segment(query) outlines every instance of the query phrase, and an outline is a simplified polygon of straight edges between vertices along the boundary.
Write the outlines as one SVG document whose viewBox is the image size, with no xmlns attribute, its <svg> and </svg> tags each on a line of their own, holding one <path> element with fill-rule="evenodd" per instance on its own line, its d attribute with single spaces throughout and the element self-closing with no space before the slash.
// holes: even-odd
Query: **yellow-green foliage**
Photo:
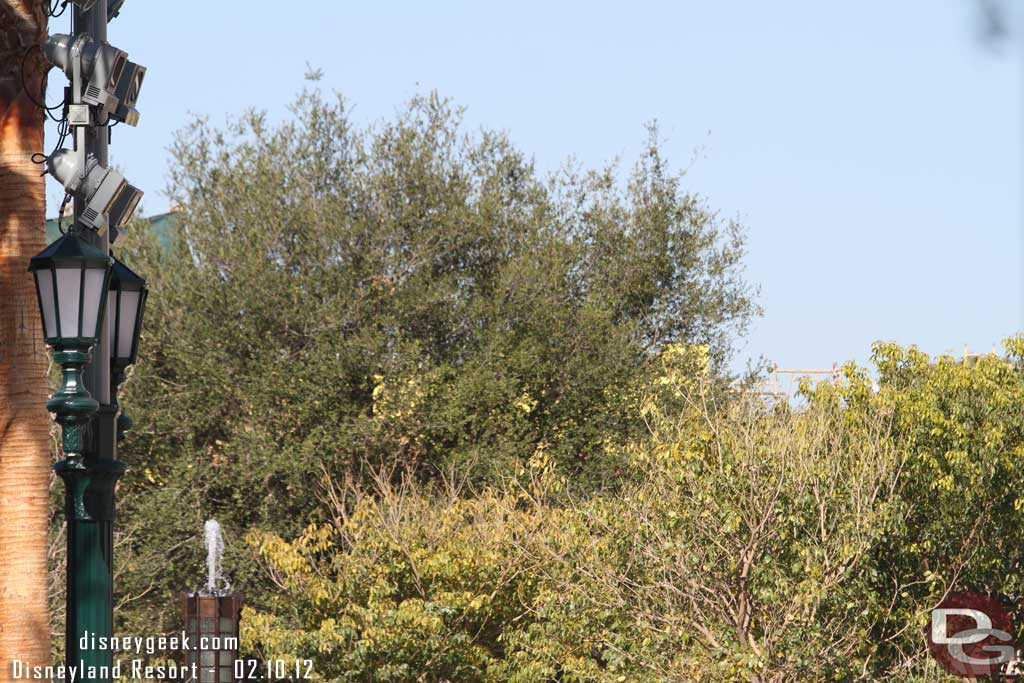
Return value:
<svg viewBox="0 0 1024 683">
<path fill-rule="evenodd" d="M 535 598 L 537 579 L 531 568 L 535 528 L 546 522 L 538 517 L 538 509 L 520 509 L 514 497 L 487 493 L 463 499 L 450 492 L 428 496 L 414 489 L 393 490 L 382 482 L 375 496 L 363 495 L 334 507 L 336 517 L 330 525 L 310 525 L 302 536 L 289 543 L 269 534 L 251 533 L 247 540 L 257 548 L 282 592 L 268 613 L 246 612 L 245 647 L 257 647 L 269 657 L 309 657 L 317 661 L 317 674 L 326 680 L 417 681 L 423 672 L 430 672 L 429 680 L 482 681 L 484 669 L 500 652 L 500 634 Z"/>
<path fill-rule="evenodd" d="M 878 619 L 877 632 L 886 634 L 879 655 L 884 660 L 907 661 L 922 652 L 929 610 L 951 589 L 993 590 L 1012 596 L 1022 593 L 1021 549 L 1024 545 L 1024 515 L 1020 514 L 1024 475 L 1020 459 L 1024 452 L 1024 379 L 1021 369 L 1024 340 L 1018 336 L 1005 341 L 1005 357 L 989 354 L 965 360 L 948 356 L 930 357 L 914 348 L 902 348 L 894 344 L 877 344 L 874 349 L 878 387 L 874 391 L 866 373 L 854 367 L 846 368 L 847 381 L 838 386 L 824 385 L 808 393 L 811 402 L 843 406 L 846 421 L 866 420 L 875 415 L 891 416 L 891 438 L 902 464 L 898 486 L 893 495 L 891 525 L 878 544 L 871 596 L 893 596 Z"/>
<path fill-rule="evenodd" d="M 925 652 L 924 633 L 929 611 L 949 589 L 991 589 L 1019 595 L 1020 547 L 1024 547 L 1020 456 L 1024 451 L 1024 382 L 1019 368 L 1024 341 L 1011 339 L 1004 359 L 991 354 L 966 363 L 888 344 L 875 347 L 877 378 L 854 366 L 845 367 L 842 380 L 806 387 L 800 408 L 723 397 L 711 390 L 705 351 L 699 346 L 669 345 L 637 402 L 648 434 L 611 449 L 627 469 L 620 492 L 577 499 L 547 495 L 552 485 L 542 452 L 504 489 L 475 492 L 388 486 L 383 479 L 372 493 L 322 482 L 326 525 L 313 525 L 292 542 L 254 532 L 248 539 L 281 589 L 263 610 L 246 612 L 245 646 L 268 657 L 311 657 L 324 680 L 402 683 L 670 682 L 943 681 Z"/>
<path fill-rule="evenodd" d="M 708 385 L 706 351 L 698 346 L 669 346 L 640 406 L 650 433 L 623 448 L 630 483 L 620 493 L 554 504 L 544 494 L 544 473 L 528 472 L 518 485 L 473 494 L 405 486 L 397 491 L 382 480 L 372 493 L 322 482 L 327 525 L 313 525 L 291 542 L 256 532 L 248 537 L 281 590 L 265 610 L 246 612 L 245 646 L 270 658 L 312 658 L 323 680 L 399 682 L 435 681 L 532 683 L 541 681 L 612 682 L 807 680 L 853 680 L 878 670 L 875 634 L 892 595 L 874 585 L 879 559 L 875 552 L 898 520 L 898 478 L 904 464 L 891 439 L 893 417 L 884 411 L 852 417 L 839 401 L 816 397 L 800 412 L 736 400 L 721 407 Z"/>
</svg>

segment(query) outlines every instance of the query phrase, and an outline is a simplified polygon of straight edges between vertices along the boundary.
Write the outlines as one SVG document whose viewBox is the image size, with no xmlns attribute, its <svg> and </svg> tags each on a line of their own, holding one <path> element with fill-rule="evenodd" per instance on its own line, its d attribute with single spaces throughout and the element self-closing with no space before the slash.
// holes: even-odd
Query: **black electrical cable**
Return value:
<svg viewBox="0 0 1024 683">
<path fill-rule="evenodd" d="M 59 231 L 62 235 L 66 233 L 65 232 L 61 223 L 62 217 L 63 219 L 65 209 L 68 203 L 72 199 L 72 195 L 66 192 L 65 194 L 60 207 L 57 218 L 57 226 Z"/>
<path fill-rule="evenodd" d="M 36 153 L 32 155 L 31 160 L 34 164 L 43 165 L 62 148 L 70 133 L 70 128 L 67 119 L 61 119 L 58 123 L 58 132 L 59 138 L 52 152 L 48 155 L 41 153 Z M 45 171 L 40 175 L 46 175 Z"/>
<path fill-rule="evenodd" d="M 53 156 L 59 149 L 63 147 L 64 143 L 69 136 L 70 132 L 70 125 L 66 118 L 58 122 L 58 129 L 59 139 L 53 151 L 50 156 Z"/>
<path fill-rule="evenodd" d="M 68 4 L 68 0 L 64 0 L 61 3 L 60 0 L 53 0 L 50 6 L 48 14 L 52 18 L 58 18 L 62 16 L 65 12 L 67 8 Z M 60 6 L 60 11 L 55 11 L 59 2 Z"/>
</svg>

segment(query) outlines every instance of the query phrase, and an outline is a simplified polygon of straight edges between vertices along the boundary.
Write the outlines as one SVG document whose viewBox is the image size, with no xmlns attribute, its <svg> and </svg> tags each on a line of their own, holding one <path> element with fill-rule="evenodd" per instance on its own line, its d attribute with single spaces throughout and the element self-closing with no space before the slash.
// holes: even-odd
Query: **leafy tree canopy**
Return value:
<svg viewBox="0 0 1024 683">
<path fill-rule="evenodd" d="M 570 166 L 548 179 L 501 132 L 466 132 L 459 110 L 435 95 L 414 98 L 395 119 L 364 128 L 353 125 L 343 100 L 307 91 L 296 100 L 289 120 L 272 125 L 265 114 L 251 111 L 222 129 L 200 119 L 181 132 L 173 149 L 169 194 L 179 208 L 177 238 L 169 249 L 140 234 L 132 238 L 130 259 L 152 285 L 139 362 L 127 384 L 123 403 L 137 424 L 122 449 L 134 469 L 121 483 L 122 520 L 142 541 L 123 550 L 125 594 L 166 615 L 174 604 L 170 595 L 199 581 L 202 519 L 216 515 L 235 539 L 251 528 L 293 536 L 323 516 L 312 484 L 320 478 L 361 481 L 380 468 L 426 480 L 452 471 L 475 487 L 541 472 L 551 492 L 587 494 L 618 489 L 625 469 L 624 444 L 645 429 L 637 406 L 642 379 L 665 344 L 700 345 L 715 376 L 721 377 L 733 343 L 757 311 L 741 269 L 745 242 L 741 226 L 720 219 L 668 169 L 651 126 L 648 148 L 625 177 L 614 166 L 592 171 Z M 262 585 L 248 552 L 235 542 L 227 560 L 242 584 Z"/>
</svg>

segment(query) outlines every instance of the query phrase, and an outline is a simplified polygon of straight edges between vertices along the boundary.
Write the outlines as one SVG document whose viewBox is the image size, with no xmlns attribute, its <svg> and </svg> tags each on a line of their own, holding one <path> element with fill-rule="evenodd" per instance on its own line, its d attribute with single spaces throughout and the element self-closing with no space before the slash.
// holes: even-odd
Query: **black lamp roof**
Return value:
<svg viewBox="0 0 1024 683">
<path fill-rule="evenodd" d="M 74 229 L 70 228 L 68 232 L 30 260 L 29 270 L 33 271 L 53 267 L 76 267 L 84 264 L 88 266 L 108 266 L 111 262 L 111 257 L 99 249 L 86 242 Z"/>
<path fill-rule="evenodd" d="M 115 258 L 111 274 L 109 288 L 113 290 L 119 289 L 123 291 L 140 291 L 146 288 L 146 280 L 127 267 L 124 263 Z"/>
</svg>

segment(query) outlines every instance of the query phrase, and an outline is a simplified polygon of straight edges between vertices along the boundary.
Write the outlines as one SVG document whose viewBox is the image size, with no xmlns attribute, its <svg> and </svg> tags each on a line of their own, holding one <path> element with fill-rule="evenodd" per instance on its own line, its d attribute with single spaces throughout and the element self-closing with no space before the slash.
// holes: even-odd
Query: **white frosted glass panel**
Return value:
<svg viewBox="0 0 1024 683">
<path fill-rule="evenodd" d="M 97 319 L 101 298 L 104 292 L 103 287 L 106 271 L 97 269 L 87 269 L 85 273 L 85 285 L 84 310 L 82 332 L 84 336 L 92 336 L 96 334 Z"/>
<path fill-rule="evenodd" d="M 41 270 L 35 272 L 42 308 L 42 312 L 45 335 L 48 338 L 57 336 L 55 313 L 55 303 L 53 297 L 53 285 L 52 274 L 50 270 Z"/>
<path fill-rule="evenodd" d="M 58 300 L 60 331 L 62 337 L 79 337 L 78 318 L 79 320 L 80 284 L 81 272 L 80 268 L 56 268 L 56 281 L 58 293 Z"/>
<path fill-rule="evenodd" d="M 108 290 L 106 309 L 106 316 L 109 322 L 108 329 L 113 330 L 113 327 L 116 323 L 116 291 L 112 291 Z M 117 356 L 117 339 L 112 337 L 112 345 L 110 350 L 110 354 L 112 358 Z M 111 331 L 111 335 L 115 335 L 117 332 Z"/>
<path fill-rule="evenodd" d="M 121 295 L 120 310 L 120 323 L 117 333 L 117 347 L 116 356 L 126 358 L 130 353 L 140 297 L 140 292 L 123 291 Z"/>
</svg>

